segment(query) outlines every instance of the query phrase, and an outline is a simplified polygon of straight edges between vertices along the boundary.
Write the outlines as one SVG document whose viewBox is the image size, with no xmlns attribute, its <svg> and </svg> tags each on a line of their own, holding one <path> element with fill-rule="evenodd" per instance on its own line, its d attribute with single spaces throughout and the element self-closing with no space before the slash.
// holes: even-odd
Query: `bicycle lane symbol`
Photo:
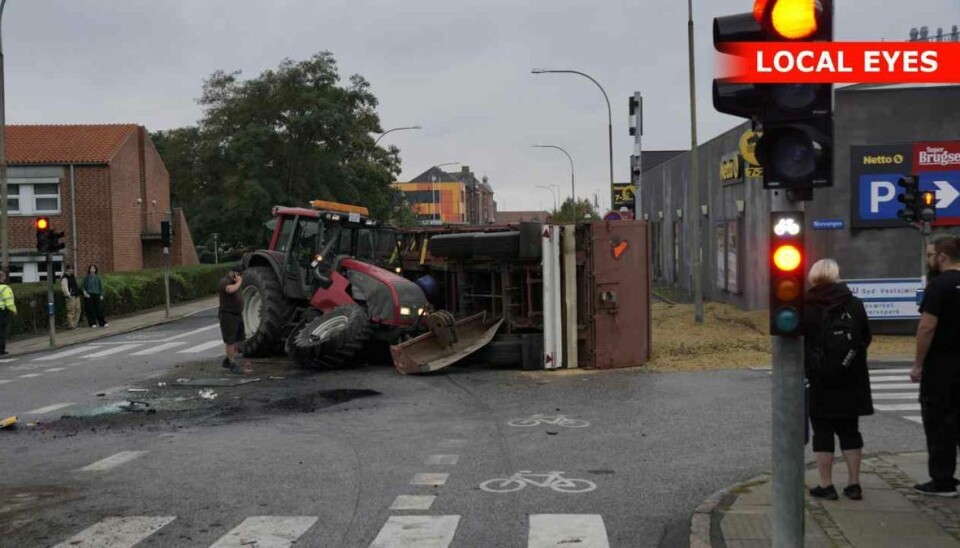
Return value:
<svg viewBox="0 0 960 548">
<path fill-rule="evenodd" d="M 588 427 L 590 423 L 584 420 L 570 418 L 564 415 L 558 415 L 552 416 L 540 414 L 535 414 L 530 417 L 522 419 L 515 419 L 508 421 L 508 425 L 515 427 L 529 427 L 541 425 L 550 425 L 571 428 L 579 428 Z"/>
<path fill-rule="evenodd" d="M 486 492 L 495 493 L 508 493 L 522 490 L 528 485 L 536 487 L 547 488 L 560 493 L 586 493 L 596 489 L 598 485 L 588 480 L 563 477 L 564 472 L 560 471 L 537 473 L 530 471 L 521 471 L 514 474 L 509 478 L 496 478 L 482 482 L 479 487 Z"/>
</svg>

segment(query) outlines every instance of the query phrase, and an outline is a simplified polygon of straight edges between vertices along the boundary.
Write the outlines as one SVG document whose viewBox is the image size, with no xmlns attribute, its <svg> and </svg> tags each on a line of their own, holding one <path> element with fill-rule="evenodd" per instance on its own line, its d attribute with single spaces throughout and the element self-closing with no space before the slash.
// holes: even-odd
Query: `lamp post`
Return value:
<svg viewBox="0 0 960 548">
<path fill-rule="evenodd" d="M 570 164 L 571 174 L 571 197 L 575 203 L 576 202 L 575 187 L 575 183 L 574 166 L 573 161 L 571 155 L 567 151 L 562 148 L 558 146 L 550 145 L 532 145 L 532 147 L 537 148 L 551 148 L 559 150 L 565 154 L 568 159 Z"/>
<path fill-rule="evenodd" d="M 6 149 L 5 104 L 4 81 L 4 71 L 2 41 L 2 15 L 6 0 L 0 0 L 0 266 L 4 272 L 8 271 L 9 267 L 8 222 L 8 195 Z"/>
<path fill-rule="evenodd" d="M 431 203 L 433 207 L 433 214 L 437 214 L 437 220 L 441 221 L 439 224 L 442 224 L 442 214 L 438 209 L 442 204 L 442 199 L 439 199 L 436 186 L 438 182 L 435 175 L 432 176 L 431 197 Z M 438 169 L 444 166 L 453 165 L 460 165 L 460 162 L 447 162 L 433 166 Z"/>
<path fill-rule="evenodd" d="M 574 74 L 585 77 L 594 83 L 601 91 L 606 101 L 608 109 L 608 135 L 609 157 L 610 185 L 610 192 L 612 197 L 614 181 L 613 158 L 612 123 L 612 111 L 608 95 L 602 86 L 592 77 L 585 73 L 574 70 L 533 69 L 531 72 L 534 74 L 555 73 L 565 73 Z"/>
<path fill-rule="evenodd" d="M 537 188 L 545 189 L 550 191 L 554 199 L 554 210 L 555 214 L 558 210 L 557 207 L 558 197 L 558 193 L 559 185 L 536 185 L 536 189 Z M 557 191 L 553 190 L 557 187 Z"/>
<path fill-rule="evenodd" d="M 395 131 L 408 130 L 418 130 L 423 128 L 420 126 L 407 126 L 405 127 L 399 127 L 390 129 L 384 132 L 377 138 L 375 142 L 375 147 L 383 137 L 388 134 Z"/>
<path fill-rule="evenodd" d="M 699 168 L 697 134 L 696 85 L 694 49 L 694 25 L 692 5 L 692 0 L 688 0 L 688 50 L 690 107 L 691 117 L 691 151 L 690 155 L 691 165 L 691 200 L 694 211 L 699 210 L 700 204 Z M 693 215 L 692 237 L 693 257 L 693 284 L 695 323 L 704 323 L 704 309 L 702 287 L 702 262 L 700 215 Z"/>
</svg>

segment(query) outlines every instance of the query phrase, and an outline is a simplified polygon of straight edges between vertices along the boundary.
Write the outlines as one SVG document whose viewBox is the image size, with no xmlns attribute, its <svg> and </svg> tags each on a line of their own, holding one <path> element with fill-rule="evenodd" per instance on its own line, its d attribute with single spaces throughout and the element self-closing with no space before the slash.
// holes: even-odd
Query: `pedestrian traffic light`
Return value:
<svg viewBox="0 0 960 548">
<path fill-rule="evenodd" d="M 919 188 L 919 180 L 914 176 L 907 176 L 899 178 L 897 185 L 903 189 L 897 197 L 897 201 L 905 205 L 897 212 L 898 217 L 906 221 L 911 223 L 920 221 L 919 214 L 921 195 Z"/>
<path fill-rule="evenodd" d="M 805 258 L 803 225 L 804 217 L 802 212 L 778 212 L 771 215 L 772 230 L 770 251 L 771 255 L 770 278 L 770 335 L 783 336 L 798 336 L 802 334 L 802 324 L 804 289 L 803 279 Z"/>
<path fill-rule="evenodd" d="M 833 84 L 744 84 L 714 80 L 713 91 L 714 106 L 718 111 L 758 122 L 763 125 L 763 134 L 756 146 L 757 158 L 764 170 L 764 189 L 809 189 L 832 185 L 833 143 Z M 833 0 L 756 0 L 753 12 L 715 18 L 714 23 L 714 45 L 717 50 L 723 52 L 728 42 L 772 42 L 833 41 Z"/>
<path fill-rule="evenodd" d="M 919 212 L 920 221 L 928 223 L 933 223 L 936 219 L 937 214 L 936 210 L 937 204 L 936 191 L 924 191 L 920 193 L 920 202 L 918 210 Z"/>
<path fill-rule="evenodd" d="M 49 219 L 46 217 L 37 217 L 34 222 L 34 226 L 36 231 L 36 248 L 39 253 L 47 253 L 48 249 L 49 241 L 47 237 L 47 232 L 49 228 Z"/>
<path fill-rule="evenodd" d="M 161 247 L 167 248 L 171 247 L 172 239 L 171 225 L 169 221 L 161 221 Z"/>
</svg>

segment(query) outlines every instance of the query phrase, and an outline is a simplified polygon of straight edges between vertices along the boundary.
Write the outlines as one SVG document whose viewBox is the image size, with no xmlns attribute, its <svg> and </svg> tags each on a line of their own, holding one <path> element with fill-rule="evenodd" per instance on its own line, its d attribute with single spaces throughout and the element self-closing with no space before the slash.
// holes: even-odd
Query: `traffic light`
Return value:
<svg viewBox="0 0 960 548">
<path fill-rule="evenodd" d="M 715 110 L 761 123 L 764 131 L 756 147 L 757 159 L 764 168 L 764 189 L 809 189 L 832 185 L 833 143 L 833 84 L 745 84 L 713 80 L 713 98 Z M 714 47 L 723 53 L 725 44 L 735 42 L 774 42 L 833 41 L 833 0 L 756 0 L 753 12 L 714 18 Z"/>
<path fill-rule="evenodd" d="M 171 247 L 172 240 L 171 223 L 168 221 L 161 221 L 161 247 L 167 248 Z"/>
<path fill-rule="evenodd" d="M 39 217 L 34 220 L 34 225 L 36 232 L 36 248 L 39 253 L 47 253 L 49 249 L 49 241 L 47 237 L 47 233 L 50 225 L 48 217 Z"/>
<path fill-rule="evenodd" d="M 918 208 L 919 214 L 919 220 L 923 222 L 930 223 L 935 222 L 937 214 L 936 210 L 937 204 L 936 191 L 924 191 L 920 193 L 920 203 Z"/>
<path fill-rule="evenodd" d="M 48 253 L 55 253 L 65 248 L 65 244 L 60 242 L 60 239 L 65 236 L 65 232 L 56 232 L 52 229 L 48 229 L 47 237 L 48 239 Z"/>
<path fill-rule="evenodd" d="M 804 269 L 805 257 L 803 228 L 804 224 L 804 216 L 802 212 L 778 212 L 771 215 L 772 232 L 771 236 L 770 299 L 770 335 L 791 337 L 802 335 L 802 327 L 804 288 Z"/>
<path fill-rule="evenodd" d="M 635 137 L 638 133 L 642 136 L 643 132 L 642 123 L 642 98 L 640 93 L 635 93 L 633 96 L 629 97 L 628 112 L 629 110 L 629 135 Z"/>
<path fill-rule="evenodd" d="M 919 208 L 921 196 L 919 189 L 919 182 L 917 178 L 913 176 L 906 176 L 898 179 L 898 186 L 904 190 L 897 196 L 897 201 L 905 205 L 897 213 L 898 217 L 906 221 L 911 223 L 919 221 Z"/>
</svg>

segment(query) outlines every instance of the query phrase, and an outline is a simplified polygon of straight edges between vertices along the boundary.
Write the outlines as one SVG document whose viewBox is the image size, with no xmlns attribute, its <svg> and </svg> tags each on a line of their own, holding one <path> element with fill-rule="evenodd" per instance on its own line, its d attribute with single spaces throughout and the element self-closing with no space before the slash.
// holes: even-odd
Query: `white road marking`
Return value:
<svg viewBox="0 0 960 548">
<path fill-rule="evenodd" d="M 430 465 L 456 465 L 459 459 L 459 455 L 437 454 L 439 455 L 432 455 L 427 458 L 425 464 Z"/>
<path fill-rule="evenodd" d="M 879 392 L 872 393 L 872 400 L 916 400 L 920 397 L 917 392 L 893 392 L 889 393 Z"/>
<path fill-rule="evenodd" d="M 209 548 L 246 548 L 253 546 L 260 548 L 282 548 L 289 547 L 317 521 L 318 517 L 278 516 L 257 516 L 247 518 L 238 526 L 226 534 Z"/>
<path fill-rule="evenodd" d="M 921 411 L 921 403 L 911 403 L 909 404 L 890 404 L 886 405 L 878 404 L 874 405 L 875 409 L 881 411 Z"/>
<path fill-rule="evenodd" d="M 908 374 L 911 370 L 911 368 L 886 368 L 882 369 L 872 369 L 868 372 L 872 375 L 877 375 L 900 374 Z"/>
<path fill-rule="evenodd" d="M 11 379 L 7 379 L 5 380 L 0 380 L 0 385 L 7 384 L 14 382 L 15 381 Z"/>
<path fill-rule="evenodd" d="M 84 346 L 72 348 L 58 353 L 34 359 L 33 361 L 50 361 L 86 352 L 99 348 L 99 345 L 84 345 Z"/>
<path fill-rule="evenodd" d="M 24 413 L 26 415 L 34 415 L 43 414 L 55 411 L 61 409 L 73 406 L 76 403 L 57 403 L 59 404 L 54 404 L 43 407 Z"/>
<path fill-rule="evenodd" d="M 7 358 L 5 359 L 0 359 L 0 363 L 8 363 L 13 362 L 17 360 L 17 358 Z"/>
<path fill-rule="evenodd" d="M 439 486 L 445 484 L 449 476 L 449 473 L 421 473 L 415 475 L 409 484 L 414 485 Z"/>
<path fill-rule="evenodd" d="M 439 445 L 442 447 L 462 447 L 467 444 L 467 440 L 463 439 L 448 439 L 440 442 Z"/>
<path fill-rule="evenodd" d="M 870 383 L 883 383 L 900 382 L 898 383 L 910 382 L 909 375 L 896 375 L 892 376 L 870 376 Z"/>
<path fill-rule="evenodd" d="M 42 374 L 40 373 L 30 373 L 32 374 L 28 374 L 20 375 L 19 378 L 33 378 L 42 376 Z"/>
<path fill-rule="evenodd" d="M 149 355 L 161 352 L 180 345 L 187 344 L 184 342 L 169 342 L 161 344 L 130 354 L 133 356 L 140 356 Z"/>
<path fill-rule="evenodd" d="M 219 327 L 219 324 L 215 324 L 208 326 L 191 331 L 172 336 L 161 340 L 158 342 L 167 342 L 191 336 L 192 335 L 211 330 Z"/>
<path fill-rule="evenodd" d="M 182 316 L 184 318 L 189 317 L 204 311 L 215 309 L 219 308 L 219 305 L 215 305 L 210 307 L 194 311 L 186 314 Z"/>
<path fill-rule="evenodd" d="M 217 340 L 213 341 L 210 341 L 185 349 L 179 351 L 178 353 L 199 353 L 216 347 L 220 347 L 224 345 L 223 341 Z"/>
<path fill-rule="evenodd" d="M 903 418 L 920 424 L 923 424 L 922 417 L 918 416 L 903 416 Z"/>
<path fill-rule="evenodd" d="M 78 546 L 92 546 L 108 548 L 129 548 L 134 546 L 174 520 L 175 516 L 152 517 L 148 516 L 131 516 L 129 517 L 110 517 L 103 520 L 56 546 L 53 548 L 72 548 Z"/>
<path fill-rule="evenodd" d="M 919 390 L 919 384 L 915 383 L 884 383 L 880 384 L 870 384 L 872 390 Z"/>
<path fill-rule="evenodd" d="M 58 372 L 66 370 L 63 368 L 58 367 L 59 368 L 51 368 L 43 370 L 45 372 Z"/>
<path fill-rule="evenodd" d="M 129 344 L 114 346 L 110 348 L 81 357 L 87 359 L 98 358 L 120 353 L 142 346 L 141 342 L 134 344 Z"/>
<path fill-rule="evenodd" d="M 460 520 L 460 515 L 446 515 L 444 516 L 391 516 L 369 548 L 447 548 L 452 541 Z"/>
<path fill-rule="evenodd" d="M 119 466 L 147 454 L 147 451 L 123 451 L 89 465 L 79 470 L 82 471 L 105 471 Z"/>
<path fill-rule="evenodd" d="M 391 510 L 429 510 L 433 502 L 437 497 L 433 495 L 399 495 L 390 507 Z"/>
<path fill-rule="evenodd" d="M 571 546 L 579 548 L 609 548 L 609 543 L 603 520 L 600 515 L 577 514 L 535 514 L 530 516 L 528 548 L 561 548 Z"/>
</svg>

